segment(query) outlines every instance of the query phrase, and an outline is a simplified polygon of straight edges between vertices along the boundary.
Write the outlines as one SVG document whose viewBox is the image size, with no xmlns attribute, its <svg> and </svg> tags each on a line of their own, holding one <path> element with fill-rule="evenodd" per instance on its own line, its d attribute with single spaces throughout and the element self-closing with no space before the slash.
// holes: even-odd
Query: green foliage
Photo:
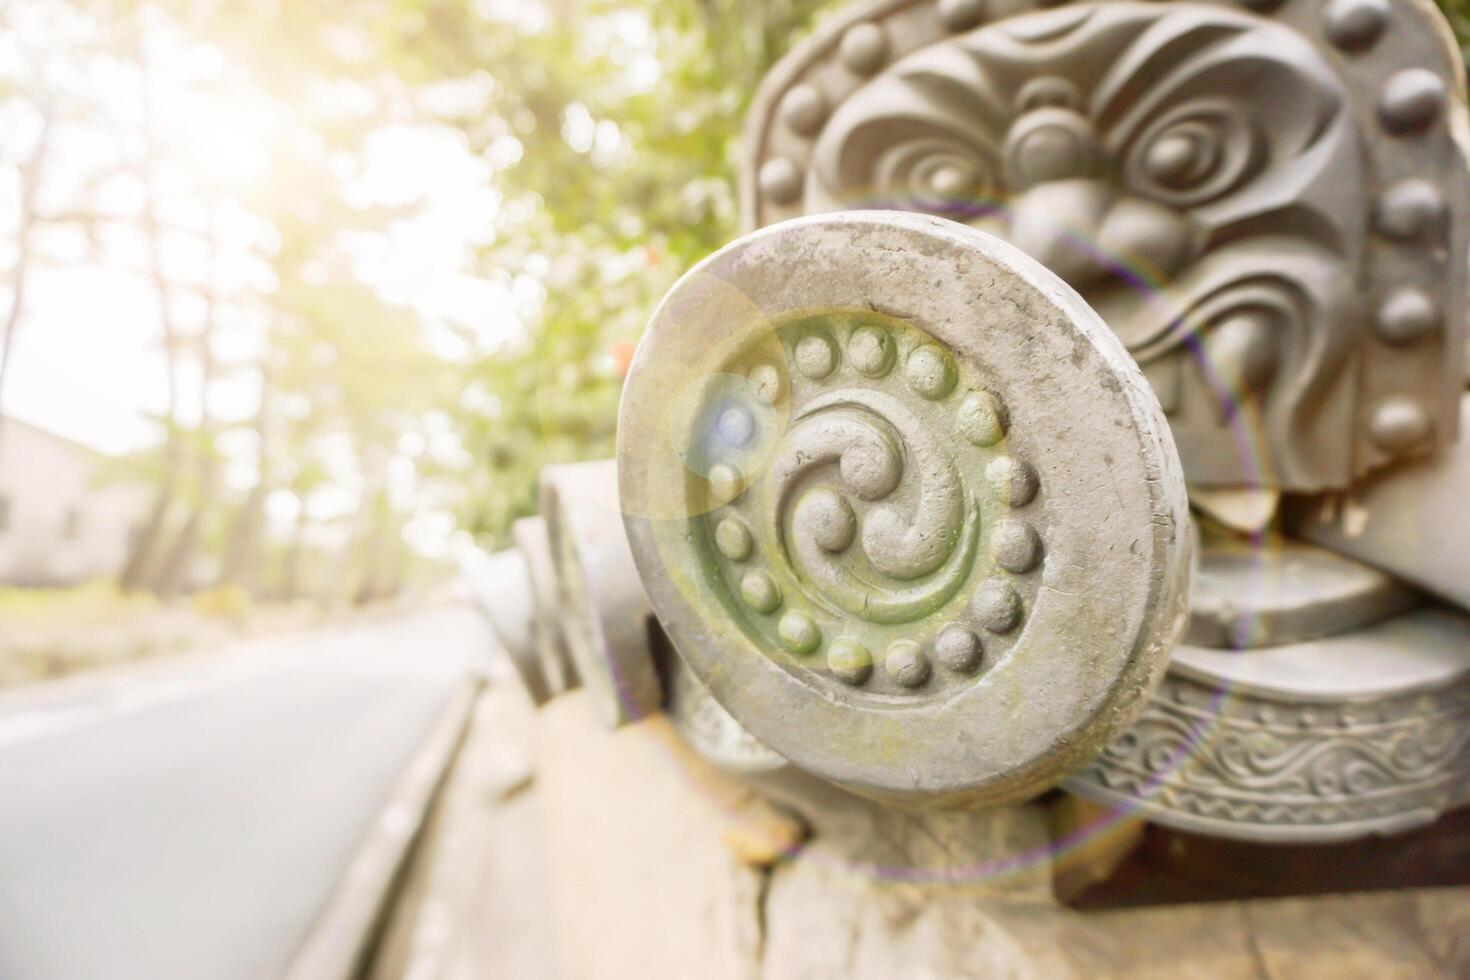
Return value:
<svg viewBox="0 0 1470 980">
<path fill-rule="evenodd" d="M 271 297 L 272 386 L 282 398 L 303 397 L 311 411 L 287 418 L 276 478 L 299 491 L 322 481 L 325 467 L 312 453 L 321 436 L 346 423 L 365 457 L 435 409 L 448 412 L 472 462 L 459 468 L 420 460 L 421 474 L 441 481 L 462 525 L 491 546 L 502 541 L 510 521 L 534 510 L 536 475 L 544 463 L 611 455 L 622 374 L 652 307 L 681 272 L 738 233 L 734 149 L 746 108 L 765 72 L 830 0 L 312 0 L 276 5 L 217 0 L 164 5 L 172 18 L 249 69 L 269 96 L 292 107 L 296 125 L 320 135 L 328 150 L 360 157 L 362 135 L 388 122 L 437 123 L 461 132 L 468 150 L 491 162 L 500 203 L 492 240 L 476 258 L 476 274 L 525 299 L 504 343 L 492 348 L 470 344 L 470 359 L 455 364 L 428 354 L 412 314 L 385 306 L 368 285 L 353 282 L 332 250 L 343 230 L 384 227 L 396 216 L 347 207 L 319 155 L 277 150 L 268 200 L 253 203 L 281 236 L 271 263 L 279 285 Z M 295 94 L 344 79 L 372 94 L 372 108 L 353 116 L 315 115 Z M 437 112 L 432 94 L 455 86 L 489 94 Z M 96 0 L 95 8 L 115 18 L 134 9 L 122 0 Z M 376 491 L 369 475 L 363 507 Z"/>
<path fill-rule="evenodd" d="M 1444 13 L 1460 45 L 1463 57 L 1470 63 L 1470 0 L 1436 0 L 1437 4 Z"/>
<path fill-rule="evenodd" d="M 473 363 L 468 378 L 490 396 L 460 408 L 463 433 L 477 463 L 462 510 L 463 525 L 490 541 L 500 540 L 510 520 L 534 510 L 536 472 L 545 463 L 611 455 L 622 374 L 652 307 L 682 271 L 738 234 L 735 150 L 745 110 L 766 70 L 830 0 L 590 0 L 547 4 L 541 17 L 519 4 L 505 3 L 501 20 L 477 18 L 474 5 L 427 3 L 424 21 L 437 26 L 406 45 L 422 79 L 489 72 L 495 95 L 483 113 L 444 119 L 464 130 L 471 149 L 493 159 L 509 145 L 516 160 L 495 175 L 505 201 L 495 243 L 481 257 L 485 274 L 508 282 L 530 275 L 544 286 L 546 302 L 528 318 L 524 335 Z"/>
</svg>

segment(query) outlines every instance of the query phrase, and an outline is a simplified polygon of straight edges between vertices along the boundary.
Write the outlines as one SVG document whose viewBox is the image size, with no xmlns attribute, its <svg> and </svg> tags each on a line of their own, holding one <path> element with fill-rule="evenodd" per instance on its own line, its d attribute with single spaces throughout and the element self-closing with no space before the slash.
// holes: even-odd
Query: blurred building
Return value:
<svg viewBox="0 0 1470 980">
<path fill-rule="evenodd" d="M 108 459 L 105 454 L 23 421 L 0 416 L 0 553 L 0 584 L 33 586 L 65 585 L 117 574 L 124 564 L 130 541 L 146 513 L 149 501 L 147 488 L 137 483 L 98 483 L 102 468 Z"/>
</svg>

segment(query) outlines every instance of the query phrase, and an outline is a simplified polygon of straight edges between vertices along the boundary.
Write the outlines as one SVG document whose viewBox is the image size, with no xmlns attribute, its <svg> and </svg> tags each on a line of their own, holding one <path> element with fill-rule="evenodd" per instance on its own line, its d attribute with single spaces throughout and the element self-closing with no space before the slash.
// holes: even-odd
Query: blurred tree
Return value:
<svg viewBox="0 0 1470 980">
<path fill-rule="evenodd" d="M 250 66 L 264 88 L 286 101 L 325 83 L 349 83 L 370 107 L 351 119 L 314 117 L 309 126 L 333 148 L 360 155 L 362 133 L 389 123 L 438 124 L 461 132 L 467 150 L 490 165 L 499 203 L 492 232 L 477 261 L 479 276 L 513 298 L 513 311 L 485 337 L 464 334 L 468 357 L 451 365 L 453 385 L 426 385 L 404 374 L 415 360 L 395 357 L 396 384 L 375 373 L 370 384 L 356 384 L 349 357 L 330 369 L 331 390 L 310 390 L 311 434 L 283 439 L 282 477 L 288 486 L 297 459 L 324 430 L 318 416 L 354 405 L 350 430 L 363 458 L 407 423 L 403 416 L 388 424 L 373 396 L 423 394 L 418 409 L 448 408 L 472 463 L 429 456 L 418 461 L 422 478 L 458 485 L 449 499 L 466 527 L 490 544 L 501 539 L 510 521 L 534 509 L 536 475 L 543 463 L 611 454 L 622 373 L 652 306 L 680 272 L 736 233 L 733 146 L 744 111 L 764 72 L 830 0 L 556 0 L 404 0 L 394 3 L 350 0 L 265 7 L 227 2 L 167 5 L 172 14 Z M 273 263 L 279 284 L 271 298 L 273 346 L 286 361 L 278 383 L 283 392 L 308 392 L 323 342 L 341 354 L 369 350 L 363 335 L 384 311 L 353 310 L 342 288 L 321 282 L 321 251 L 343 228 L 363 226 L 362 215 L 338 207 L 340 191 L 331 188 L 311 202 L 289 195 L 269 212 L 284 241 Z M 363 509 L 383 487 L 366 466 L 357 498 Z M 371 540 L 380 532 L 350 521 L 349 538 Z M 253 491 L 246 506 L 260 507 L 267 494 Z M 349 323 L 353 337 L 332 337 Z M 293 187 L 277 174 L 273 188 Z"/>
<path fill-rule="evenodd" d="M 503 200 L 492 243 L 480 255 L 482 274 L 527 297 L 517 329 L 504 344 L 480 351 L 467 371 L 467 392 L 456 410 L 475 464 L 461 508 L 462 525 L 489 543 L 502 542 L 510 521 L 534 510 L 536 473 L 546 463 L 611 455 L 622 374 L 652 307 L 682 271 L 736 235 L 735 144 L 747 105 L 767 69 L 833 0 L 589 0 L 481 2 L 414 4 L 420 15 L 403 31 L 401 70 L 410 81 L 460 80 L 492 93 L 483 104 L 437 115 L 463 131 L 471 149 L 492 163 Z"/>
<path fill-rule="evenodd" d="M 1463 57 L 1470 64 L 1470 0 L 1437 0 L 1438 5 L 1445 14 L 1460 45 Z"/>
<path fill-rule="evenodd" d="M 85 234 L 89 253 L 97 248 L 97 225 L 107 217 L 95 208 L 93 198 L 100 182 L 110 175 L 106 168 L 77 174 L 74 162 L 69 182 L 54 180 L 58 162 L 55 134 L 60 127 L 101 131 L 106 125 L 98 106 L 98 93 L 87 86 L 87 70 L 108 52 L 108 39 L 89 32 L 85 20 L 63 6 L 6 4 L 0 7 L 0 36 L 5 42 L 0 64 L 0 124 L 7 136 L 0 146 L 0 175 L 8 170 L 15 179 L 15 220 L 8 236 L 12 255 L 5 279 L 8 293 L 0 319 L 0 409 L 3 405 L 7 379 L 14 373 L 16 338 L 28 313 L 29 286 L 39 265 L 62 265 L 71 260 L 47 253 L 40 243 L 42 231 L 72 228 Z M 0 410 L 0 436 L 2 440 L 4 412 Z"/>
<path fill-rule="evenodd" d="M 158 451 L 149 462 L 160 487 L 132 580 L 146 582 L 164 554 L 162 592 L 179 590 L 190 555 L 218 548 L 221 581 L 294 598 L 313 568 L 342 599 L 378 597 L 403 579 L 404 537 L 451 534 L 419 519 L 451 509 L 483 545 L 501 545 L 510 521 L 535 509 L 535 478 L 542 464 L 611 454 L 622 375 L 653 306 L 680 273 L 737 234 L 736 145 L 747 107 L 767 69 L 815 22 L 844 0 L 220 0 L 89 0 L 79 5 L 102 24 L 127 25 L 149 16 L 228 62 L 227 87 L 245 90 L 271 121 L 268 134 L 248 129 L 249 112 L 217 92 L 210 105 L 268 154 L 264 173 L 249 187 L 223 190 L 264 228 L 255 244 L 258 281 L 219 300 L 259 320 L 258 346 L 243 364 L 260 389 L 255 410 L 227 420 L 200 408 L 185 425 L 181 392 L 170 387 Z M 464 273 L 489 312 L 476 323 L 459 322 L 389 288 L 391 265 L 406 255 L 396 243 L 432 195 L 422 185 L 401 200 L 363 189 L 384 165 L 373 160 L 373 140 L 396 130 L 444 137 L 481 172 L 493 205 L 462 256 L 433 253 L 431 273 Z M 143 268 L 157 280 L 163 353 L 206 377 L 202 388 L 233 366 L 210 363 L 209 344 L 186 343 L 167 298 L 174 288 L 155 249 Z M 206 128 L 145 138 L 139 170 L 202 169 L 179 145 L 212 137 Z M 170 182 L 148 183 L 138 224 L 153 242 L 164 236 L 163 202 L 182 193 Z M 395 184 L 412 185 L 420 143 L 386 165 Z M 1470 28 L 1470 0 L 1443 0 L 1462 42 Z M 183 524 L 170 514 L 186 501 L 191 505 Z"/>
<path fill-rule="evenodd" d="M 404 501 L 381 506 L 402 435 L 418 430 L 428 411 L 454 399 L 454 369 L 427 348 L 419 314 L 388 300 L 354 268 L 353 238 L 381 236 L 412 207 L 384 207 L 352 200 L 354 179 L 364 171 L 365 139 L 406 113 L 401 82 L 381 64 L 346 51 L 372 4 L 294 5 L 284 11 L 237 3 L 136 3 L 100 0 L 88 6 L 94 17 L 129 35 L 144 99 L 140 169 L 146 187 L 139 222 L 148 246 L 143 267 L 160 297 L 159 322 L 168 386 L 158 457 L 149 465 L 156 493 L 123 575 L 125 588 L 148 587 L 167 598 L 189 587 L 200 549 L 207 541 L 220 547 L 219 581 L 273 592 L 260 575 L 270 548 L 268 504 L 277 488 L 296 500 L 295 518 L 287 523 L 293 593 L 307 537 L 346 556 L 332 575 L 337 585 L 371 577 L 374 596 L 401 579 L 400 570 L 381 567 L 401 558 L 401 549 L 363 545 L 402 530 Z M 231 294 L 209 281 L 183 284 L 170 281 L 162 242 L 179 230 L 165 224 L 160 212 L 183 202 L 214 215 L 222 200 L 243 209 L 262 226 L 259 285 Z M 247 310 L 262 323 L 254 367 L 259 407 L 249 418 L 220 421 L 211 417 L 211 383 L 242 366 L 219 364 L 213 353 L 216 316 L 224 306 Z M 197 88 L 205 98 L 167 134 L 159 134 L 152 98 L 159 86 L 149 60 L 150 41 L 208 60 L 210 51 L 227 53 L 227 66 L 204 83 L 174 78 L 167 84 Z M 232 185 L 218 177 L 231 161 L 218 159 L 221 127 L 242 131 L 268 159 L 248 185 Z M 203 323 L 186 334 L 170 301 L 183 295 L 203 300 Z M 316 499 L 328 491 L 343 506 L 374 516 L 365 522 L 344 520 L 337 512 L 317 519 Z M 185 425 L 181 375 L 198 378 L 194 422 Z M 248 486 L 232 489 L 220 483 L 221 468 L 254 471 Z M 217 446 L 254 445 L 254 460 L 221 458 Z M 213 271 L 217 244 L 207 229 L 194 247 L 211 255 L 203 265 Z M 246 118 L 208 117 L 228 110 Z"/>
<path fill-rule="evenodd" d="M 43 96 L 38 105 L 39 127 L 33 148 L 17 169 L 20 186 L 20 200 L 15 237 L 16 256 L 10 272 L 10 300 L 3 326 L 3 335 L 0 339 L 0 405 L 2 405 L 6 379 L 13 362 L 14 341 L 25 309 L 26 295 L 34 248 L 34 230 L 38 223 L 37 195 L 48 152 L 49 138 L 55 112 L 54 103 L 49 96 Z M 0 439 L 3 439 L 3 415 L 0 415 Z"/>
<path fill-rule="evenodd" d="M 147 252 L 146 267 L 156 293 L 163 352 L 166 360 L 166 408 L 162 420 L 164 430 L 160 471 L 148 516 L 130 542 L 129 554 L 118 580 L 123 592 L 135 592 L 155 580 L 158 553 L 179 486 L 183 456 L 183 437 L 179 421 L 179 360 L 182 344 L 171 301 L 172 293 L 162 257 L 163 229 L 160 216 L 161 135 L 156 121 L 154 83 L 142 26 L 135 18 L 120 28 L 138 71 L 142 150 L 139 162 L 144 193 L 140 219 Z"/>
<path fill-rule="evenodd" d="M 213 350 L 217 331 L 217 310 L 221 300 L 216 275 L 219 260 L 218 203 L 212 201 L 207 205 L 208 215 L 204 243 L 205 278 L 201 288 L 204 307 L 202 327 L 194 341 L 196 357 L 200 366 L 199 389 L 199 420 L 190 440 L 196 468 L 194 483 L 195 494 L 182 525 L 153 577 L 152 591 L 162 599 L 172 598 L 186 590 L 192 582 L 196 556 L 206 522 L 217 505 L 216 496 L 220 470 L 209 398 L 211 384 L 215 378 L 217 366 Z"/>
</svg>

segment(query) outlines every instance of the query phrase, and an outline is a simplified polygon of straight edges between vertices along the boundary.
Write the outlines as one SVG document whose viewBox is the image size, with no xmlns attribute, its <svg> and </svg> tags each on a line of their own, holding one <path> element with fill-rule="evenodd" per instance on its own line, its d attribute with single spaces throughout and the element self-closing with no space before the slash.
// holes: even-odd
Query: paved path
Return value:
<svg viewBox="0 0 1470 980">
<path fill-rule="evenodd" d="M 465 745 L 404 881 L 367 980 L 546 980 L 558 976 L 556 945 L 552 931 L 543 806 L 536 783 L 533 748 L 537 713 L 506 661 L 496 663 L 490 684 L 481 696 Z M 590 704 L 576 706 L 591 713 Z"/>
<path fill-rule="evenodd" d="M 82 679 L 0 697 L 0 976 L 5 980 L 258 979 L 277 976 L 307 930 L 397 777 L 465 674 L 483 666 L 490 641 L 478 615 L 466 609 L 442 609 L 400 620 L 248 645 L 228 654 L 106 679 Z"/>
</svg>

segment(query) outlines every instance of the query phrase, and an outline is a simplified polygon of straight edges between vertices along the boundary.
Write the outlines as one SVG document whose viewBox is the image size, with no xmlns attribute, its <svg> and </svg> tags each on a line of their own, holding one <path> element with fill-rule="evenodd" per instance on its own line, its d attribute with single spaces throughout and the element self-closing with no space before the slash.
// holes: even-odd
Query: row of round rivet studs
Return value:
<svg viewBox="0 0 1470 980">
<path fill-rule="evenodd" d="M 888 646 L 883 659 L 883 668 L 888 677 L 900 686 L 913 689 L 926 684 L 934 672 L 931 656 L 947 669 L 960 674 L 972 674 L 980 667 L 983 657 L 983 649 L 980 639 L 973 630 L 959 623 L 951 623 L 943 629 L 928 652 L 918 643 L 911 640 L 896 640 Z M 866 646 L 856 640 L 841 638 L 831 645 L 827 658 L 828 667 L 841 681 L 853 686 L 862 686 L 871 677 L 874 665 L 872 653 Z"/>
<path fill-rule="evenodd" d="M 1425 130 L 1443 114 L 1447 94 L 1441 78 L 1422 68 L 1406 68 L 1390 76 L 1379 92 L 1378 116 L 1385 129 L 1396 136 Z M 1426 180 L 1409 178 L 1390 187 L 1380 197 L 1374 209 L 1374 228 L 1385 237 L 1402 242 L 1414 241 L 1441 227 L 1446 209 L 1440 191 Z M 1437 331 L 1441 315 L 1433 299 L 1423 291 L 1408 286 L 1392 292 L 1381 301 L 1373 321 L 1375 333 L 1382 341 L 1396 346 L 1410 344 Z M 1325 33 L 1330 43 L 1347 52 L 1360 52 L 1375 44 L 1390 23 L 1391 13 L 1388 0 L 1333 0 L 1325 15 Z M 1403 452 L 1429 438 L 1433 424 L 1426 410 L 1411 398 L 1396 395 L 1379 403 L 1369 418 L 1369 437 L 1384 451 Z"/>
<path fill-rule="evenodd" d="M 1396 241 L 1413 242 L 1443 227 L 1446 208 L 1440 191 L 1425 179 L 1410 178 L 1393 185 L 1380 196 L 1374 212 L 1374 225 L 1379 234 Z M 1380 303 L 1373 320 L 1374 334 L 1386 343 L 1397 346 L 1406 345 L 1436 333 L 1442 316 L 1433 298 L 1420 289 L 1404 287 L 1390 293 Z M 1368 433 L 1374 444 L 1385 451 L 1395 453 L 1406 451 L 1422 443 L 1432 432 L 1432 422 L 1426 409 L 1407 396 L 1391 396 L 1379 404 L 1370 416 Z"/>
<path fill-rule="evenodd" d="M 1380 304 L 1375 314 L 1373 325 L 1375 334 L 1386 343 L 1396 346 L 1408 345 L 1436 332 L 1442 318 L 1435 300 L 1424 291 L 1413 287 L 1402 287 L 1388 294 Z"/>
<path fill-rule="evenodd" d="M 935 344 L 922 344 L 910 352 L 904 363 L 905 379 L 911 389 L 926 400 L 937 401 L 952 393 L 957 383 L 957 373 L 952 358 Z M 956 411 L 955 429 L 971 443 L 984 448 L 995 446 L 1005 437 L 1009 419 L 1002 403 L 987 390 L 968 393 Z M 861 374 L 878 380 L 890 373 L 896 361 L 896 349 L 889 335 L 877 327 L 863 326 L 853 331 L 847 343 L 848 360 Z M 797 371 L 809 379 L 820 381 L 834 374 L 840 361 L 837 343 L 826 333 L 807 334 L 794 346 L 794 360 Z M 1035 493 L 1035 473 L 1028 465 L 1006 456 L 992 461 L 986 471 L 994 485 L 1008 484 L 1013 488 L 1004 495 L 1016 507 L 1028 502 Z M 772 365 L 763 364 L 751 369 L 748 375 L 753 385 L 779 391 L 779 371 Z"/>
<path fill-rule="evenodd" d="M 1448 96 L 1442 79 L 1425 68 L 1403 68 L 1389 77 L 1380 90 L 1377 112 L 1385 131 L 1402 137 L 1424 130 L 1442 117 Z M 1413 242 L 1441 229 L 1446 211 L 1442 193 L 1429 181 L 1410 177 L 1391 186 L 1380 195 L 1373 214 L 1375 231 L 1392 241 Z M 1433 298 L 1421 290 L 1406 286 L 1389 293 L 1380 303 L 1373 321 L 1375 334 L 1386 343 L 1397 346 L 1410 344 L 1437 332 L 1441 315 Z M 1325 33 L 1330 43 L 1347 52 L 1360 52 L 1375 44 L 1391 21 L 1389 0 L 1333 0 L 1325 14 Z M 1381 449 L 1394 453 L 1406 451 L 1422 443 L 1432 433 L 1433 423 L 1426 409 L 1408 396 L 1390 396 L 1379 403 L 1369 415 L 1368 437 Z"/>
<path fill-rule="evenodd" d="M 904 375 L 911 389 L 925 399 L 933 401 L 946 397 L 955 387 L 957 375 L 953 360 L 935 344 L 924 344 L 914 349 L 905 360 Z M 853 331 L 847 342 L 847 358 L 856 370 L 870 378 L 879 379 L 888 375 L 896 364 L 897 352 L 891 337 L 878 327 L 863 326 Z M 814 333 L 801 338 L 794 350 L 795 367 L 802 375 L 812 380 L 823 380 L 836 370 L 840 359 L 835 341 L 826 333 Z M 754 384 L 757 371 L 777 371 L 772 365 L 760 365 L 749 374 Z"/>
</svg>

